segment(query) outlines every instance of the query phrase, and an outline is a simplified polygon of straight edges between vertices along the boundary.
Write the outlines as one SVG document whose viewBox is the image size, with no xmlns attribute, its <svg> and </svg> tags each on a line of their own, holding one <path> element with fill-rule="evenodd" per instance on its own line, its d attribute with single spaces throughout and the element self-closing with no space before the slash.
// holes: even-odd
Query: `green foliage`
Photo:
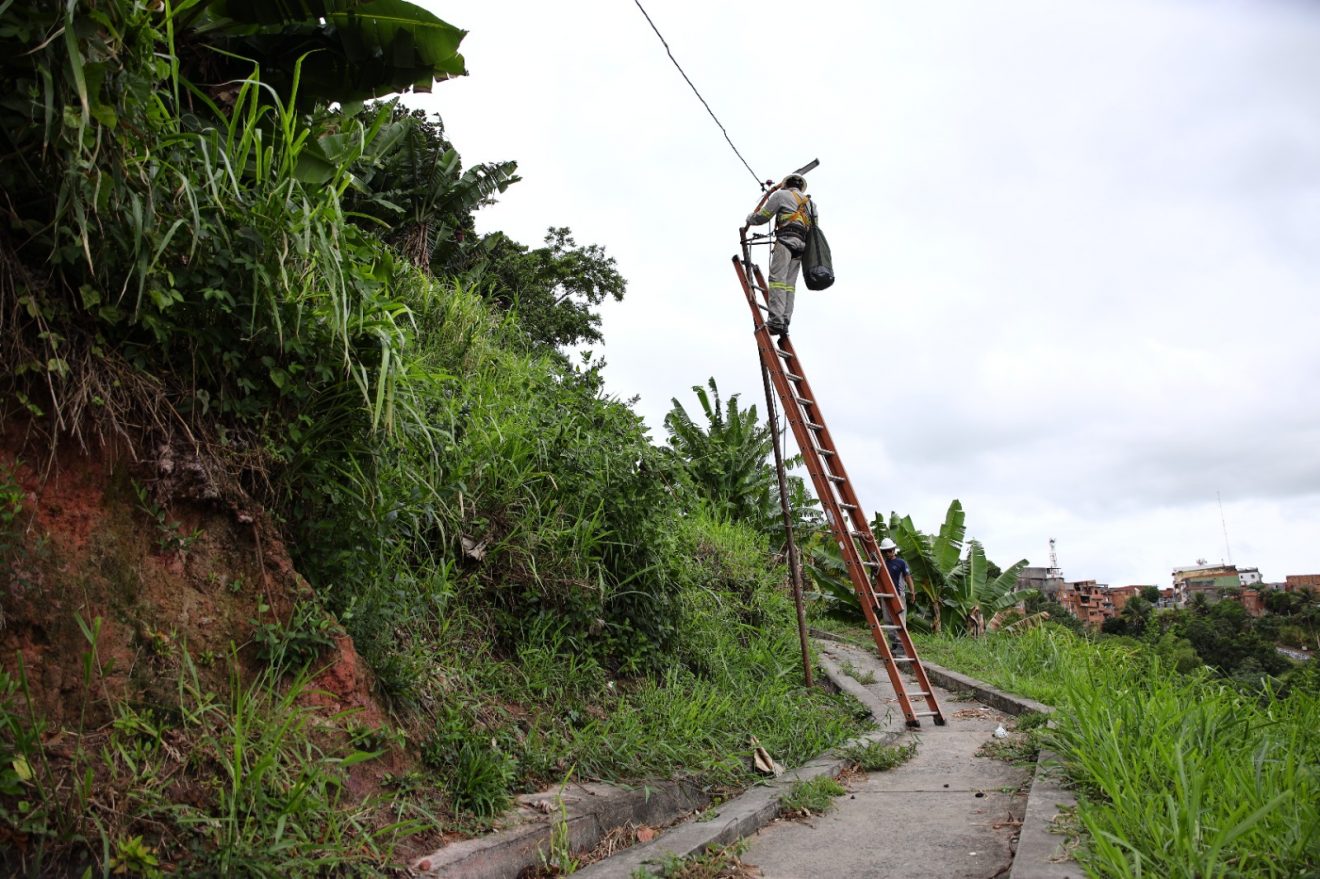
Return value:
<svg viewBox="0 0 1320 879">
<path fill-rule="evenodd" d="M 25 585 L 25 579 L 20 562 L 27 556 L 22 531 L 22 516 L 24 509 L 24 493 L 10 467 L 0 467 L 0 565 L 4 566 L 9 578 L 9 589 Z M 4 625 L 5 618 L 3 607 L 0 607 L 0 628 Z"/>
<path fill-rule="evenodd" d="M 552 349 L 577 344 L 604 341 L 599 331 L 600 317 L 593 309 L 607 298 L 622 301 L 627 283 L 615 266 L 615 260 L 599 245 L 578 246 L 568 227 L 549 227 L 541 248 L 530 249 L 497 232 L 481 241 L 482 259 L 469 270 L 470 280 L 480 288 L 488 302 L 511 314 L 526 340 L 536 347 Z"/>
<path fill-rule="evenodd" d="M 714 379 L 710 378 L 705 388 L 699 385 L 692 387 L 706 420 L 705 426 L 695 421 L 676 397 L 665 421 L 669 445 L 683 462 L 694 486 L 719 515 L 760 527 L 776 514 L 771 505 L 774 470 L 766 463 L 773 445 L 768 426 L 760 423 L 755 405 L 741 410 L 736 393 L 724 405 Z"/>
<path fill-rule="evenodd" d="M 865 686 L 876 682 L 876 677 L 874 671 L 870 670 L 863 672 L 859 670 L 848 661 L 844 659 L 840 664 L 839 669 Z"/>
<path fill-rule="evenodd" d="M 348 768 L 375 756 L 356 750 L 339 751 L 320 743 L 313 710 L 306 706 L 307 678 L 299 676 L 285 690 L 268 674 L 242 685 L 234 667 L 227 698 L 203 687 L 186 655 L 178 681 L 178 703 L 167 710 L 112 702 L 114 720 L 98 748 L 49 753 L 42 745 L 41 724 L 33 719 L 31 702 L 21 713 L 13 702 L 26 687 L 0 673 L 0 811 L 3 830 L 44 844 L 6 851 L 0 862 L 16 873 L 33 873 L 57 865 L 147 876 L 169 872 L 182 875 L 306 876 L 344 874 L 379 863 L 399 836 L 417 831 L 413 824 L 382 822 L 373 817 L 371 803 L 348 808 L 341 798 Z M 99 667 L 94 638 L 90 643 L 91 668 Z"/>
<path fill-rule="evenodd" d="M 1186 610 L 1167 611 L 1159 615 L 1160 631 L 1174 634 L 1187 642 L 1204 664 L 1212 667 L 1226 677 L 1239 677 L 1244 683 L 1258 685 L 1263 677 L 1280 675 L 1291 667 L 1291 663 L 1276 651 L 1273 643 L 1262 636 L 1259 623 L 1248 616 L 1242 605 L 1234 601 L 1223 600 Z"/>
<path fill-rule="evenodd" d="M 823 814 L 833 808 L 835 798 L 846 793 L 846 789 L 835 779 L 827 775 L 822 775 L 811 779 L 794 783 L 790 790 L 780 797 L 780 810 L 783 815 L 794 817 L 806 817 Z"/>
<path fill-rule="evenodd" d="M 196 529 L 190 532 L 182 532 L 183 524 L 170 518 L 167 511 L 156 502 L 146 487 L 134 481 L 133 489 L 138 501 L 138 508 L 150 519 L 155 535 L 154 543 L 160 553 L 177 553 L 184 552 L 203 535 L 202 529 Z"/>
<path fill-rule="evenodd" d="M 203 0 L 178 6 L 173 27 L 184 36 L 194 31 L 206 40 L 182 57 L 218 81 L 242 75 L 244 58 L 270 69 L 271 81 L 284 91 L 299 83 L 308 97 L 352 102 L 410 88 L 429 92 L 434 81 L 467 74 L 458 46 L 466 33 L 404 0 L 319 0 L 297 4 L 272 4 L 256 0 Z"/>
<path fill-rule="evenodd" d="M 303 670 L 334 642 L 331 636 L 333 623 L 314 602 L 304 601 L 296 604 L 286 620 L 282 621 L 274 617 L 251 620 L 253 627 L 252 641 L 256 644 L 260 659 L 278 672 Z M 263 614 L 272 614 L 271 609 L 263 602 L 257 609 Z"/>
<path fill-rule="evenodd" d="M 389 147 L 356 163 L 355 173 L 361 185 L 345 192 L 345 209 L 350 219 L 372 231 L 377 231 L 409 261 L 438 277 L 483 270 L 488 263 L 493 240 L 505 240 L 498 233 L 488 242 L 477 236 L 473 212 L 517 181 L 515 162 L 485 163 L 463 170 L 460 156 L 446 137 L 442 121 L 419 110 L 411 110 L 392 102 Z"/>
<path fill-rule="evenodd" d="M 1049 624 L 1016 637 L 994 635 L 981 639 L 922 639 L 923 652 L 943 663 L 1005 688 L 1055 704 L 1055 729 L 1036 732 L 1062 756 L 1070 775 L 1083 788 L 1078 816 L 1091 838 L 1079 856 L 1091 875 L 1132 877 L 1157 875 L 1187 879 L 1210 876 L 1275 877 L 1310 874 L 1320 865 L 1320 778 L 1313 770 L 1320 761 L 1320 744 L 1313 733 L 1320 721 L 1320 697 L 1301 688 L 1285 694 L 1266 686 L 1263 696 L 1245 694 L 1203 672 L 1182 676 L 1142 647 L 1118 646 L 1116 638 L 1090 642 Z"/>
<path fill-rule="evenodd" d="M 1028 615 L 1044 613 L 1048 614 L 1048 619 L 1057 625 L 1068 629 L 1079 635 L 1084 634 L 1085 625 L 1058 602 L 1038 592 L 1025 597 L 1025 608 Z"/>
<path fill-rule="evenodd" d="M 863 741 L 850 744 L 839 750 L 840 756 L 865 772 L 875 772 L 886 771 L 906 762 L 915 755 L 917 746 L 915 741 L 900 745 L 886 745 L 878 741 Z"/>
<path fill-rule="evenodd" d="M 453 773 L 449 778 L 447 786 L 455 808 L 484 818 L 493 817 L 504 811 L 510 803 L 509 787 L 514 775 L 513 767 L 509 758 L 492 747 L 466 741 L 458 752 Z"/>
<path fill-rule="evenodd" d="M 829 533 L 809 542 L 804 552 L 804 569 L 817 589 L 817 597 L 824 602 L 826 613 L 837 620 L 866 625 L 864 612 L 844 561 L 840 547 Z"/>
<path fill-rule="evenodd" d="M 974 631 L 977 619 L 986 624 L 996 614 L 1032 596 L 1032 590 L 1017 591 L 1016 578 L 1028 563 L 1025 558 L 1002 570 L 988 561 L 982 544 L 976 540 L 966 541 L 967 553 L 963 554 L 966 530 L 965 513 L 959 500 L 951 502 L 938 534 L 931 536 L 918 530 L 909 516 L 900 517 L 893 512 L 887 525 L 878 513 L 872 526 L 878 538 L 889 537 L 895 541 L 910 569 L 918 596 L 909 610 L 909 626 L 919 631 L 922 627 L 911 614 L 923 612 L 929 616 L 931 627 L 936 633 L 946 628 L 954 632 Z"/>
<path fill-rule="evenodd" d="M 685 859 L 668 852 L 662 852 L 658 875 L 643 867 L 636 868 L 632 875 L 633 879 L 650 879 L 654 874 L 666 879 L 718 879 L 741 872 L 740 856 L 746 851 L 749 843 L 745 840 L 739 840 L 720 848 L 713 848 Z"/>
</svg>

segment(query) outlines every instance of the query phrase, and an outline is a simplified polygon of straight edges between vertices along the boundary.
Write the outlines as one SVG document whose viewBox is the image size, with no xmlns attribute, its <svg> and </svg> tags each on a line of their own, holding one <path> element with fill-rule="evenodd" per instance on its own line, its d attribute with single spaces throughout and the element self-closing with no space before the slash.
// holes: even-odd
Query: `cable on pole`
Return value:
<svg viewBox="0 0 1320 879">
<path fill-rule="evenodd" d="M 633 0 L 663 45 L 670 59 L 720 129 L 729 145 L 735 154 L 756 181 L 758 185 L 765 188 L 761 178 L 757 176 L 731 139 L 725 127 L 720 121 L 704 98 L 675 58 L 667 42 L 639 0 Z"/>
</svg>

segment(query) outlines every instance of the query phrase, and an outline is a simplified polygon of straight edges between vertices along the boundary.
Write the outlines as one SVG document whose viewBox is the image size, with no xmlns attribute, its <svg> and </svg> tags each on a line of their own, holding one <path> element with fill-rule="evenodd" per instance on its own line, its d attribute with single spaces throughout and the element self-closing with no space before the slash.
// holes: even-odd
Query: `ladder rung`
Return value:
<svg viewBox="0 0 1320 879">
<path fill-rule="evenodd" d="M 891 661 L 897 663 L 911 663 L 916 662 L 916 659 L 912 657 L 891 657 Z"/>
<path fill-rule="evenodd" d="M 933 695 L 931 692 L 919 691 L 915 692 L 906 693 L 907 696 L 912 697 L 929 697 Z"/>
<path fill-rule="evenodd" d="M 804 380 L 802 376 L 787 372 L 784 372 L 785 376 L 790 380 L 796 382 Z"/>
<path fill-rule="evenodd" d="M 881 624 L 879 627 L 886 630 L 897 630 L 901 627 L 897 625 Z"/>
<path fill-rule="evenodd" d="M 930 716 L 940 716 L 942 712 L 936 711 L 921 711 L 917 712 L 913 712 L 913 715 L 917 717 Z"/>
<path fill-rule="evenodd" d="M 805 421 L 806 426 L 813 430 L 817 430 L 820 431 L 825 429 L 825 425 L 814 423 L 815 422 Z"/>
<path fill-rule="evenodd" d="M 880 563 L 872 561 L 862 561 L 861 564 L 867 567 L 878 567 Z"/>
<path fill-rule="evenodd" d="M 822 456 L 829 457 L 835 457 L 835 452 L 831 450 L 821 448 L 817 448 L 815 451 Z"/>
<path fill-rule="evenodd" d="M 808 405 L 815 406 L 814 401 L 800 396 L 794 396 L 797 402 L 802 405 Z"/>
<path fill-rule="evenodd" d="M 849 532 L 853 537 L 861 538 L 867 533 L 865 532 L 854 529 Z"/>
<path fill-rule="evenodd" d="M 776 353 L 781 357 L 786 359 L 793 356 L 790 352 L 777 348 L 776 349 Z"/>
<path fill-rule="evenodd" d="M 898 595 L 891 593 L 878 593 L 872 592 L 873 596 L 877 598 L 896 598 Z"/>
<path fill-rule="evenodd" d="M 839 484 L 847 482 L 847 479 L 844 477 L 828 474 L 827 475 L 827 479 L 832 482 Z"/>
<path fill-rule="evenodd" d="M 860 509 L 855 505 L 841 502 L 839 505 L 842 509 L 853 510 Z"/>
<path fill-rule="evenodd" d="M 763 311 L 767 311 L 769 310 L 768 306 L 764 305 L 760 303 L 756 303 L 756 307 Z"/>
</svg>

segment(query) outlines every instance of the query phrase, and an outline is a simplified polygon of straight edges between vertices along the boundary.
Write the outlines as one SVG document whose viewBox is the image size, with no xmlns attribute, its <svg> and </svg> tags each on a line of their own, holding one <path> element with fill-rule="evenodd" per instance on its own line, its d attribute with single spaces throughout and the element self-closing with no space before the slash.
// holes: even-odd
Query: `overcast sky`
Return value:
<svg viewBox="0 0 1320 879">
<path fill-rule="evenodd" d="M 963 500 L 969 529 L 997 563 L 1047 564 L 1051 536 L 1066 578 L 1168 585 L 1171 568 L 1205 559 L 1258 567 L 1267 581 L 1320 569 L 1320 4 L 1289 0 L 954 0 L 758 4 L 643 0 L 652 18 L 759 178 L 778 177 L 816 157 L 822 164 L 808 178 L 834 252 L 838 283 L 826 292 L 799 291 L 792 338 L 864 506 L 910 514 L 923 530 L 936 530 L 952 497 Z M 739 224 L 760 197 L 758 187 L 682 78 L 632 0 L 463 4 L 424 0 L 421 4 L 471 33 L 462 45 L 471 75 L 409 101 L 439 112 L 466 163 L 517 159 L 523 180 L 478 216 L 478 225 L 536 246 L 549 225 L 570 225 L 579 242 L 605 245 L 630 283 L 624 302 L 603 308 L 607 384 L 616 396 L 635 396 L 658 441 L 672 396 L 698 412 L 690 387 L 714 376 L 721 390 L 765 410 L 750 314 L 731 266 Z"/>
</svg>

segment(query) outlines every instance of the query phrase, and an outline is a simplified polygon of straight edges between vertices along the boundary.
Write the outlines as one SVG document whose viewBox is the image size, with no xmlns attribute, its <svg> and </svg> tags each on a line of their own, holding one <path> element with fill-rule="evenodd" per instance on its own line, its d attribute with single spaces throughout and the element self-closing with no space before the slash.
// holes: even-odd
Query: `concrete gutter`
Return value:
<svg viewBox="0 0 1320 879">
<path fill-rule="evenodd" d="M 608 832 L 628 824 L 654 826 L 667 824 L 706 805 L 711 798 L 704 789 L 689 781 L 670 781 L 635 788 L 597 783 L 568 785 L 561 791 L 551 791 L 518 797 L 519 807 L 505 819 L 512 825 L 490 835 L 459 841 L 411 862 L 412 875 L 450 879 L 499 879 L 517 876 L 522 870 L 542 864 L 542 855 L 549 857 L 555 825 L 566 824 L 569 849 L 575 853 L 595 847 Z"/>
<path fill-rule="evenodd" d="M 947 690 L 972 694 L 981 702 L 1005 713 L 1015 716 L 1032 712 L 1049 714 L 1054 711 L 1053 707 L 1040 702 L 1003 691 L 983 682 L 923 660 L 922 664 L 928 676 L 933 682 Z"/>
</svg>

